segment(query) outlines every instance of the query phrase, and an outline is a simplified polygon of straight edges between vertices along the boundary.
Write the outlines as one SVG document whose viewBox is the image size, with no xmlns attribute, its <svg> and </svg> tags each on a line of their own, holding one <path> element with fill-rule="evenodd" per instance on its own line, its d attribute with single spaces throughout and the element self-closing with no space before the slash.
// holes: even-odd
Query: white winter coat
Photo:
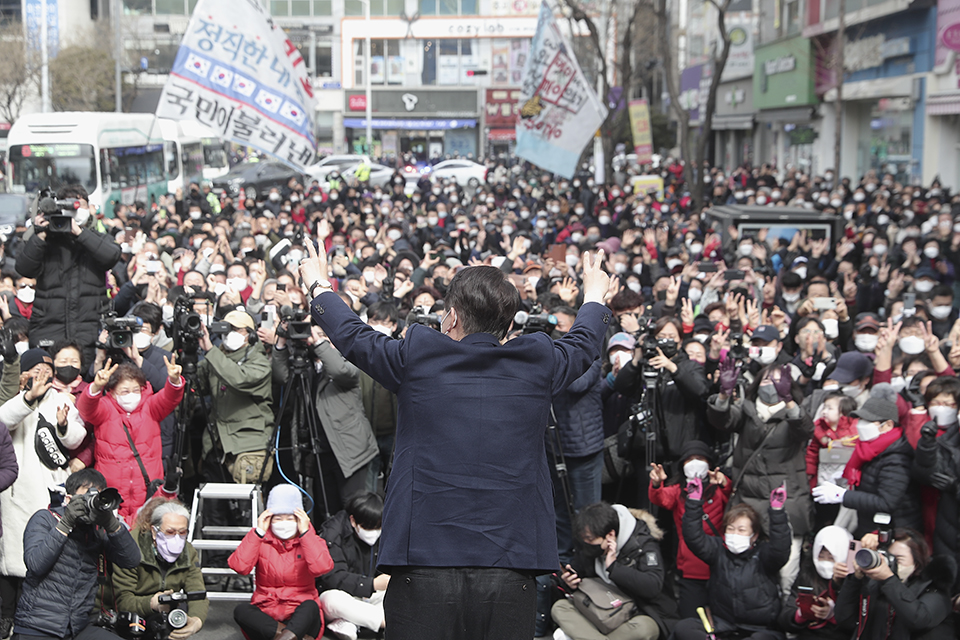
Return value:
<svg viewBox="0 0 960 640">
<path fill-rule="evenodd" d="M 41 461 L 35 450 L 35 435 L 39 413 L 52 425 L 57 425 L 57 409 L 67 403 L 69 407 L 66 435 L 61 438 L 62 443 L 68 450 L 78 449 L 87 433 L 70 394 L 51 389 L 32 407 L 26 404 L 24 390 L 0 407 L 0 422 L 9 428 L 20 471 L 19 475 L 14 484 L 0 494 L 0 514 L 3 524 L 3 535 L 0 539 L 0 575 L 24 577 L 26 572 L 23 556 L 23 536 L 28 520 L 36 511 L 47 508 L 50 502 L 50 490 L 63 483 L 69 475 L 69 470 L 61 469 L 50 470 Z"/>
</svg>

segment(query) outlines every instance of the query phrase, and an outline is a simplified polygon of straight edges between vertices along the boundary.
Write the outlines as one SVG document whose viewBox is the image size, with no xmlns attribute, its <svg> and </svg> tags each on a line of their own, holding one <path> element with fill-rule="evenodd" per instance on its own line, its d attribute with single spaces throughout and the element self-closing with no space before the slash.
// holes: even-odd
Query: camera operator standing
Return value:
<svg viewBox="0 0 960 640">
<path fill-rule="evenodd" d="M 117 638 L 110 631 L 92 625 L 91 612 L 93 608 L 101 558 L 120 567 L 131 569 L 140 563 L 140 552 L 137 544 L 109 507 L 116 506 L 99 499 L 107 496 L 105 478 L 95 469 L 83 469 L 68 477 L 64 486 L 68 494 L 64 506 L 37 511 L 28 522 L 24 536 L 24 561 L 27 566 L 27 572 L 14 623 L 14 638 L 25 640 L 48 638 L 94 640 L 108 640 Z"/>
<path fill-rule="evenodd" d="M 91 363 L 94 359 L 94 344 L 98 336 L 100 315 L 107 307 L 105 275 L 121 258 L 121 247 L 112 238 L 89 227 L 91 220 L 86 190 L 80 184 L 64 186 L 57 192 L 55 206 L 64 201 L 73 201 L 74 209 L 64 210 L 56 218 L 69 217 L 69 227 L 64 219 L 53 224 L 45 212 L 52 198 L 43 198 L 33 221 L 33 232 L 25 242 L 16 260 L 16 269 L 21 276 L 36 279 L 36 296 L 31 317 L 30 339 L 33 346 L 45 346 L 61 339 L 76 340 L 84 347 L 84 360 Z"/>
</svg>

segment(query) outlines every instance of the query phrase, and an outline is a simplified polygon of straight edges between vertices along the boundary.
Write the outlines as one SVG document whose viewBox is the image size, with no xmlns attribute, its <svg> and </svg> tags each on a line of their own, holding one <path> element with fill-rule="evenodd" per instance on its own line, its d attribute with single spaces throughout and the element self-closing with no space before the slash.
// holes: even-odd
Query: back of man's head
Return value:
<svg viewBox="0 0 960 640">
<path fill-rule="evenodd" d="M 489 333 L 502 340 L 509 330 L 514 317 L 521 304 L 520 296 L 516 288 L 499 269 L 489 266 L 477 266 L 464 269 L 457 273 L 449 284 L 445 301 L 445 310 L 456 308 L 464 334 L 481 333 Z"/>
<path fill-rule="evenodd" d="M 78 490 L 84 487 L 88 489 L 94 489 L 100 492 L 108 487 L 105 478 L 102 473 L 92 468 L 86 468 L 71 474 L 65 481 L 65 490 L 68 495 L 75 495 Z"/>
</svg>

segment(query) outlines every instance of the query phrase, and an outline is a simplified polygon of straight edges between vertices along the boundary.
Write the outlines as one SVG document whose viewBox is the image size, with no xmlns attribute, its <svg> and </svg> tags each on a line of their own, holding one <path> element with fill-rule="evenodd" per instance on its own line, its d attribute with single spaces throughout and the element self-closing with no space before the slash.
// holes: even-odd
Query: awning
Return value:
<svg viewBox="0 0 960 640">
<path fill-rule="evenodd" d="M 429 130 L 442 130 L 464 128 L 475 128 L 478 120 L 472 119 L 393 119 L 371 118 L 371 129 Z M 351 129 L 362 129 L 366 127 L 366 120 L 362 118 L 344 118 L 344 127 Z"/>
<path fill-rule="evenodd" d="M 778 109 L 760 110 L 756 115 L 757 122 L 766 123 L 780 122 L 791 123 L 805 123 L 811 121 L 814 108 L 813 106 L 803 106 L 801 107 L 795 107 Z"/>
<path fill-rule="evenodd" d="M 492 141 L 512 141 L 516 140 L 516 129 L 490 129 L 488 139 Z"/>
<path fill-rule="evenodd" d="M 926 105 L 926 114 L 929 116 L 938 116 L 960 114 L 960 93 L 952 93 L 950 94 L 935 94 L 927 96 Z"/>
<path fill-rule="evenodd" d="M 712 129 L 717 130 L 752 130 L 754 125 L 754 118 L 753 114 L 732 114 L 730 115 L 714 115 L 712 122 Z"/>
</svg>

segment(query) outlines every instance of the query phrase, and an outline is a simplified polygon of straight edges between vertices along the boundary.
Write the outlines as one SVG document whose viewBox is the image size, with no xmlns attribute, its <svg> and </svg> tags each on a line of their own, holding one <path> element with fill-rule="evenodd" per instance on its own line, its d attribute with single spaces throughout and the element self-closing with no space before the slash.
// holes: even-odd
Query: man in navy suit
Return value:
<svg viewBox="0 0 960 640">
<path fill-rule="evenodd" d="M 312 317 L 343 355 L 399 398 L 394 466 L 385 497 L 379 567 L 391 575 L 384 605 L 390 640 L 462 639 L 530 640 L 534 633 L 536 588 L 534 576 L 559 569 L 553 499 L 544 438 L 552 397 L 582 375 L 598 357 L 612 313 L 601 303 L 612 282 L 602 270 L 603 254 L 584 258 L 584 304 L 567 336 L 555 341 L 543 333 L 529 334 L 501 344 L 521 303 L 517 290 L 499 269 L 483 266 L 465 268 L 450 281 L 439 332 L 421 325 L 410 325 L 403 340 L 392 340 L 368 326 L 330 289 L 326 260 L 307 243 L 311 258 L 300 265 L 300 273 L 310 292 Z M 329 230 L 325 220 L 318 229 L 321 242 Z"/>
</svg>

